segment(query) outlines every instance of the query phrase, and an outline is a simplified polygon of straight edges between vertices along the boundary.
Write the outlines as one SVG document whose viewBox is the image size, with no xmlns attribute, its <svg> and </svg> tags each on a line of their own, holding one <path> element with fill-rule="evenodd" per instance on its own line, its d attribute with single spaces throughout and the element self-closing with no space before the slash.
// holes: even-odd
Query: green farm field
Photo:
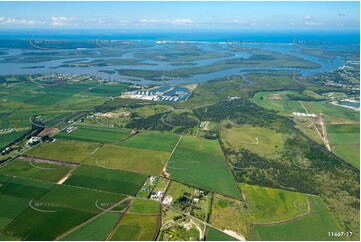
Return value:
<svg viewBox="0 0 361 242">
<path fill-rule="evenodd" d="M 4 228 L 9 224 L 18 216 L 29 207 L 29 203 L 28 199 L 5 195 L 1 194 L 0 199 L 1 206 L 0 207 L 0 231 Z"/>
<path fill-rule="evenodd" d="M 13 236 L 5 235 L 2 233 L 0 233 L 0 241 L 21 241 L 21 240 L 20 238 L 16 238 Z"/>
<path fill-rule="evenodd" d="M 179 139 L 179 136 L 172 134 L 168 134 L 157 132 L 141 132 L 119 144 L 122 146 L 133 148 L 139 148 L 152 150 L 164 152 L 172 152 L 172 151 L 176 144 Z"/>
<path fill-rule="evenodd" d="M 124 91 L 127 87 L 127 85 L 125 84 L 104 84 L 93 88 L 86 92 L 87 95 L 89 93 L 102 96 L 112 95 L 113 96 L 119 96 L 123 90 Z"/>
<path fill-rule="evenodd" d="M 146 176 L 139 174 L 131 172 L 115 170 L 109 170 L 101 168 L 85 166 L 81 166 L 71 173 L 73 174 L 65 181 L 65 184 L 104 191 L 115 193 L 131 195 L 135 195 L 141 187 L 145 180 L 146 180 Z"/>
<path fill-rule="evenodd" d="M 77 129 L 69 133 L 63 132 L 59 133 L 54 137 L 57 138 L 72 140 L 76 140 L 88 142 L 105 143 L 117 143 L 128 136 L 128 131 L 114 128 L 109 128 L 96 126 L 92 126 L 76 125 Z"/>
<path fill-rule="evenodd" d="M 129 214 L 127 213 L 122 219 L 115 230 L 110 239 L 114 241 L 136 241 L 145 240 L 150 241 L 155 239 L 159 225 L 159 216 L 140 215 L 134 214 Z"/>
<path fill-rule="evenodd" d="M 183 137 L 169 161 L 167 167 L 167 172 L 171 174 L 171 179 L 178 180 L 182 182 L 208 190 L 220 193 L 233 198 L 239 198 L 240 194 L 232 175 L 227 165 L 220 146 L 217 140 L 212 140 L 190 137 Z"/>
<path fill-rule="evenodd" d="M 2 174 L 10 176 L 14 176 L 32 179 L 50 182 L 57 182 L 69 172 L 73 167 L 55 164 L 41 163 L 34 161 L 28 161 L 17 159 L 15 159 L 4 166 L 0 168 L 0 174 Z"/>
<path fill-rule="evenodd" d="M 258 105 L 264 108 L 274 110 L 279 112 L 284 115 L 288 115 L 288 116 L 292 114 L 292 112 L 304 112 L 303 108 L 299 102 L 294 100 L 290 100 L 290 98 L 286 95 L 293 95 L 296 97 L 306 97 L 296 91 L 290 90 L 286 90 L 284 91 L 262 92 L 258 92 L 253 96 L 251 100 Z"/>
<path fill-rule="evenodd" d="M 102 167 L 106 169 L 116 169 L 137 172 L 144 174 L 151 175 L 159 175 L 163 167 L 162 160 L 167 160 L 170 154 L 171 153 L 165 152 L 161 152 L 152 150 L 135 148 L 124 147 L 115 145 L 104 145 L 93 155 L 85 160 L 83 163 L 89 165 Z"/>
<path fill-rule="evenodd" d="M 356 111 L 327 103 L 319 102 L 305 102 L 303 101 L 304 106 L 308 109 L 308 113 L 323 114 L 324 114 L 325 118 L 328 122 L 359 122 L 360 120 L 360 113 Z"/>
<path fill-rule="evenodd" d="M 330 124 L 327 128 L 328 133 L 360 133 L 360 128 L 359 124 Z"/>
<path fill-rule="evenodd" d="M 104 203 L 110 204 L 114 204 L 123 200 L 126 196 L 124 195 L 106 192 L 99 191 L 77 187 L 65 185 L 56 185 L 48 192 L 44 196 L 39 199 L 39 202 L 45 204 L 59 204 L 58 210 L 62 210 L 63 207 L 71 209 L 85 212 L 90 213 L 98 213 L 102 212 L 101 208 Z"/>
<path fill-rule="evenodd" d="M 131 206 L 128 211 L 130 213 L 144 214 L 153 215 L 159 215 L 160 211 L 160 204 L 158 201 L 141 199 L 136 199 L 132 202 Z"/>
<path fill-rule="evenodd" d="M 14 236 L 23 240 L 36 240 L 40 241 L 45 240 L 53 240 L 65 232 L 91 218 L 94 214 L 71 209 L 64 208 L 59 211 L 55 212 L 40 212 L 35 210 L 29 207 L 26 211 L 19 216 L 2 231 L 4 235 Z"/>
<path fill-rule="evenodd" d="M 4 175 L 0 173 L 0 185 L 1 185 L 5 183 L 12 178 L 12 177 Z"/>
<path fill-rule="evenodd" d="M 79 163 L 86 159 L 94 151 L 102 145 L 95 143 L 91 143 L 79 141 L 57 140 L 55 142 L 49 143 L 42 143 L 38 146 L 35 147 L 29 151 L 25 153 L 25 155 L 33 157 L 55 160 L 71 162 Z"/>
<path fill-rule="evenodd" d="M 14 177 L 1 186 L 0 187 L 0 194 L 32 200 L 37 199 L 41 197 L 51 189 L 54 185 L 54 184 L 43 182 L 32 180 L 25 179 L 17 177 Z"/>
<path fill-rule="evenodd" d="M 301 240 L 308 241 L 306 240 L 316 241 L 328 241 L 332 240 L 337 241 L 347 239 L 344 237 L 333 237 L 328 235 L 328 232 L 336 232 L 343 231 L 338 225 L 334 217 L 330 213 L 327 208 L 324 204 L 321 198 L 313 196 L 307 196 L 311 204 L 311 213 L 306 216 L 289 222 L 271 225 L 256 225 L 252 226 L 252 240 L 282 241 L 283 240 Z M 353 240 L 352 237 L 349 239 Z"/>
<path fill-rule="evenodd" d="M 359 169 L 360 167 L 360 129 L 358 124 L 331 124 L 327 126 L 327 128 L 329 137 L 332 149 L 333 152 L 340 157 L 354 166 Z"/>
<path fill-rule="evenodd" d="M 0 150 L 4 148 L 12 142 L 19 138 L 28 132 L 28 131 L 25 130 L 25 131 L 12 132 L 4 134 L 1 134 L 0 132 Z"/>
<path fill-rule="evenodd" d="M 93 241 L 104 241 L 115 225 L 119 219 L 121 215 L 114 213 L 104 213 L 99 216 L 83 225 L 60 239 L 60 240 L 65 241 L 82 241 L 86 240 Z"/>
<path fill-rule="evenodd" d="M 360 134 L 358 133 L 329 133 L 329 137 L 333 145 L 346 145 L 350 144 L 359 145 L 360 143 Z"/>
<path fill-rule="evenodd" d="M 360 169 L 360 146 L 358 145 L 333 145 L 332 148 L 333 152 L 343 159 L 351 164 L 355 167 L 359 169 Z"/>
</svg>

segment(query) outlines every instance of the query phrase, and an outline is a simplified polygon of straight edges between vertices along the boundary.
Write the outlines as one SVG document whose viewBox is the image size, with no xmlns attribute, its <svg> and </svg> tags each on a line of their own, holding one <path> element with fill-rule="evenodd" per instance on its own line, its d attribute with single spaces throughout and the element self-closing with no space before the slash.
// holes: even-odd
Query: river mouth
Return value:
<svg viewBox="0 0 361 242">
<path fill-rule="evenodd" d="M 36 49 L 22 49 L 2 48 L 3 53 L 0 57 L 0 75 L 20 75 L 53 73 L 76 74 L 85 74 L 115 81 L 142 84 L 162 84 L 164 73 L 168 73 L 191 69 L 196 70 L 194 74 L 174 76 L 169 80 L 167 80 L 167 84 L 176 85 L 198 83 L 205 82 L 234 75 L 243 75 L 254 72 L 266 71 L 276 72 L 280 71 L 309 76 L 335 70 L 345 65 L 346 61 L 340 55 L 332 59 L 305 53 L 291 43 L 262 43 L 255 45 L 247 45 L 240 51 L 230 48 L 224 43 L 203 42 L 197 45 L 197 49 L 183 50 L 170 50 L 155 41 L 138 40 L 138 46 L 125 49 L 110 49 L 94 48 L 42 50 Z M 248 61 L 258 54 L 264 52 L 274 53 L 306 62 L 316 64 L 311 68 L 300 65 L 299 66 L 271 65 L 259 58 L 261 64 L 233 65 L 227 65 L 217 70 L 201 71 L 208 67 L 239 60 Z M 129 70 L 154 72 L 158 74 L 158 78 L 150 78 L 142 76 L 121 74 L 118 70 Z M 159 56 L 152 56 L 152 53 L 160 53 Z M 150 53 L 149 56 L 141 56 L 145 53 Z"/>
</svg>

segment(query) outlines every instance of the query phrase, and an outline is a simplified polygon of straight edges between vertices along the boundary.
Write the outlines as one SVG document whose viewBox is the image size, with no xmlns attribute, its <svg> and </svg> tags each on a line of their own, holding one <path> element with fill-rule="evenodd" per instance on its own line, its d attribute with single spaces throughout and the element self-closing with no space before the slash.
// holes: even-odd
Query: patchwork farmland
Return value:
<svg viewBox="0 0 361 242">
<path fill-rule="evenodd" d="M 177 44 L 170 41 L 154 41 L 153 37 L 145 39 L 117 41 L 117 36 L 107 35 L 112 41 L 98 39 L 95 42 L 77 35 L 63 47 L 45 50 L 37 49 L 24 39 L 0 39 L 0 72 L 7 72 L 20 67 L 18 74 L 0 75 L 0 240 L 17 241 L 261 241 L 280 241 L 295 240 L 329 241 L 336 240 L 359 241 L 360 211 L 360 176 L 359 49 L 357 44 L 301 48 L 283 34 L 274 39 L 260 44 L 242 43 L 234 39 L 198 43 L 183 41 Z M 352 39 L 348 32 L 336 37 L 335 41 Z M 2 21 L 0 16 L 0 24 L 6 25 L 26 22 Z M 67 7 L 60 7 L 56 11 L 63 11 Z M 178 33 L 183 38 L 188 38 L 186 34 Z M 119 47 L 109 47 L 117 42 Z M 200 38 L 204 33 L 191 37 Z M 125 8 L 113 8 L 119 12 Z"/>
</svg>

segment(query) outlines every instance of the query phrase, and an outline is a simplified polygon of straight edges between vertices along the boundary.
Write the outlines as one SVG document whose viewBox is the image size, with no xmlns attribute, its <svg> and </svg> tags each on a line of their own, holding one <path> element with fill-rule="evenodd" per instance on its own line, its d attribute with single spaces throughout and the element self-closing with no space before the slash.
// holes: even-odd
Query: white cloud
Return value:
<svg viewBox="0 0 361 242">
<path fill-rule="evenodd" d="M 303 25 L 310 26 L 323 26 L 324 24 L 322 22 L 308 21 L 303 23 L 305 24 Z"/>
<path fill-rule="evenodd" d="M 62 26 L 72 24 L 73 20 L 73 18 L 61 17 L 51 17 L 51 25 L 56 26 Z"/>
<path fill-rule="evenodd" d="M 0 24 L 4 25 L 9 24 L 9 25 L 13 24 L 18 25 L 33 25 L 41 23 L 34 20 L 30 20 L 15 18 L 10 18 L 0 17 Z"/>
<path fill-rule="evenodd" d="M 304 20 L 310 21 L 314 19 L 312 18 L 314 17 L 307 15 L 305 17 L 304 15 Z"/>
<path fill-rule="evenodd" d="M 242 20 L 234 19 L 236 20 L 231 21 L 231 23 L 236 24 L 247 24 L 247 22 Z"/>
<path fill-rule="evenodd" d="M 195 23 L 190 19 L 180 19 L 168 20 L 150 19 L 142 19 L 137 22 L 140 24 L 145 25 L 162 24 L 180 25 L 191 25 Z"/>
</svg>

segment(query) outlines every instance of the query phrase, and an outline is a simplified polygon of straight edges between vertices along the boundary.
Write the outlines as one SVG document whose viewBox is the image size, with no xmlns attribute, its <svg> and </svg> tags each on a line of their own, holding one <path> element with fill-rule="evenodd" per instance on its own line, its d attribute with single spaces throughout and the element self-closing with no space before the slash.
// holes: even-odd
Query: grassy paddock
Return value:
<svg viewBox="0 0 361 242">
<path fill-rule="evenodd" d="M 246 149 L 261 156 L 265 156 L 278 157 L 283 150 L 284 142 L 286 138 L 283 134 L 270 129 L 259 127 L 233 127 L 228 129 L 222 125 L 221 132 L 221 138 L 224 145 L 228 147 L 232 148 L 236 150 L 242 149 Z"/>
<path fill-rule="evenodd" d="M 257 225 L 253 226 L 252 231 L 252 240 L 282 241 L 287 240 L 321 241 L 338 240 L 345 240 L 345 237 L 333 237 L 328 235 L 328 232 L 338 232 L 343 231 L 339 226 L 319 197 L 314 197 L 309 196 L 308 198 L 312 204 L 314 204 L 313 210 L 310 214 L 305 217 L 285 223 L 278 224 L 272 225 Z"/>
</svg>

